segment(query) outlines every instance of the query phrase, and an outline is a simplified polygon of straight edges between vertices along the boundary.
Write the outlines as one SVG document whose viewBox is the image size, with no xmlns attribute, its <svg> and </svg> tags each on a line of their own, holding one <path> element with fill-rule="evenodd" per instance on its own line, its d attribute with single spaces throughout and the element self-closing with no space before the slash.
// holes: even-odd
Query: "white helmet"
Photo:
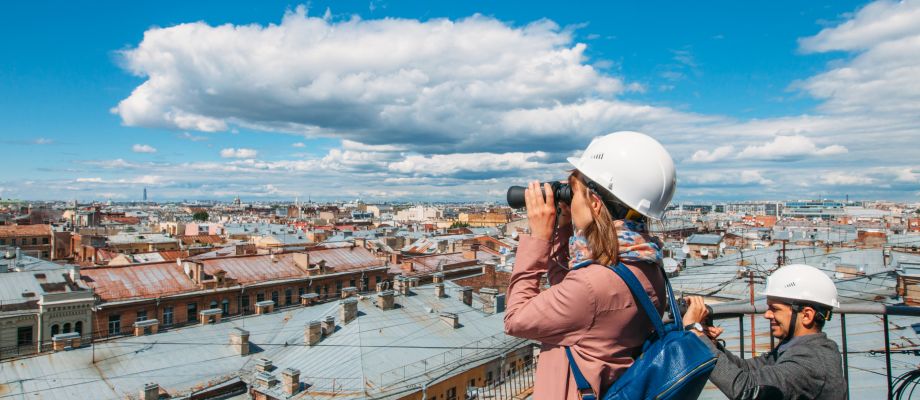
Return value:
<svg viewBox="0 0 920 400">
<path fill-rule="evenodd" d="M 834 308 L 839 306 L 836 287 L 832 280 L 823 272 L 815 267 L 803 264 L 791 264 L 780 268 L 767 278 L 765 296 L 819 304 Z"/>
<path fill-rule="evenodd" d="M 667 151 L 658 141 L 647 135 L 638 132 L 622 131 L 595 138 L 589 145 L 580 158 L 571 157 L 567 160 L 583 174 L 609 192 L 627 206 L 650 218 L 660 219 L 673 196 L 676 186 L 676 174 L 674 162 Z"/>
</svg>

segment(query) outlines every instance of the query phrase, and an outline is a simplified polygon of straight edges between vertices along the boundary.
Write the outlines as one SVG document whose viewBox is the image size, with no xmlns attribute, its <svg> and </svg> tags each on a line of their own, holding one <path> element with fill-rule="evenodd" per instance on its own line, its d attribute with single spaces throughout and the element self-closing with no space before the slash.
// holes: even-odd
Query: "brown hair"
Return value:
<svg viewBox="0 0 920 400">
<path fill-rule="evenodd" d="M 598 213 L 594 215 L 593 222 L 583 230 L 584 236 L 592 253 L 595 262 L 604 265 L 613 265 L 618 263 L 619 246 L 617 233 L 613 217 L 604 201 L 601 199 L 603 207 L 601 207 Z M 584 190 L 585 197 L 590 201 L 592 192 L 584 182 L 585 177 L 576 169 L 570 175 L 568 180 L 573 193 L 577 190 Z"/>
</svg>

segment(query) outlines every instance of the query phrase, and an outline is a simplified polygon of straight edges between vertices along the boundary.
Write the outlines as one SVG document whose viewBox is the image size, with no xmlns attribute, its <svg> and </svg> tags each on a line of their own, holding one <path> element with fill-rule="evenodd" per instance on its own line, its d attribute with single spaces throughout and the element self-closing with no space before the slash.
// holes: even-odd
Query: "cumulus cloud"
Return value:
<svg viewBox="0 0 920 400">
<path fill-rule="evenodd" d="M 827 156 L 843 154 L 849 151 L 844 146 L 838 145 L 832 145 L 825 147 L 818 147 L 810 138 L 803 136 L 777 136 L 773 141 L 760 145 L 752 145 L 748 146 L 738 154 L 738 158 L 743 159 L 778 160 L 803 158 L 809 156 Z"/>
<path fill-rule="evenodd" d="M 431 156 L 413 155 L 407 157 L 401 161 L 389 164 L 389 169 L 396 172 L 436 176 L 461 174 L 471 172 L 483 172 L 518 171 L 542 167 L 541 159 L 547 157 L 545 152 L 533 152 L 531 153 L 506 153 L 502 154 L 486 153 L 472 153 L 435 155 Z"/>
<path fill-rule="evenodd" d="M 363 20 L 356 18 L 340 21 L 307 16 L 303 7 L 285 15 L 279 25 L 212 26 L 199 22 L 148 30 L 138 47 L 121 52 L 126 69 L 147 79 L 113 109 L 126 125 L 209 131 L 226 131 L 233 125 L 314 135 L 330 135 L 371 145 L 445 143 L 458 143 L 473 135 L 479 148 L 500 143 L 510 135 L 499 126 L 509 112 L 577 103 L 589 97 L 611 97 L 628 87 L 618 78 L 601 73 L 588 63 L 585 44 L 573 43 L 572 33 L 545 19 L 518 28 L 492 18 L 478 15 L 455 21 L 440 19 L 424 21 L 404 19 Z"/>
<path fill-rule="evenodd" d="M 688 161 L 698 163 L 706 163 L 724 160 L 735 154 L 735 148 L 731 145 L 718 147 L 710 151 L 708 150 L 699 150 L 694 153 Z"/>
<path fill-rule="evenodd" d="M 145 144 L 134 144 L 132 147 L 132 151 L 136 153 L 156 153 L 157 149 L 149 145 Z"/>
<path fill-rule="evenodd" d="M 801 50 L 808 52 L 847 51 L 856 53 L 855 57 L 796 85 L 824 102 L 820 107 L 824 111 L 837 114 L 858 113 L 867 114 L 893 114 L 917 124 L 920 119 L 920 49 L 920 1 L 910 0 L 901 2 L 883 1 L 873 2 L 858 11 L 852 18 L 837 26 L 826 28 L 813 37 L 805 38 L 800 41 Z"/>
<path fill-rule="evenodd" d="M 869 185 L 878 182 L 874 178 L 860 174 L 856 174 L 851 172 L 835 171 L 826 173 L 821 177 L 824 184 L 835 186 Z"/>
<path fill-rule="evenodd" d="M 253 149 L 243 148 L 223 148 L 220 153 L 221 157 L 226 158 L 254 158 L 258 155 L 258 151 Z"/>
</svg>

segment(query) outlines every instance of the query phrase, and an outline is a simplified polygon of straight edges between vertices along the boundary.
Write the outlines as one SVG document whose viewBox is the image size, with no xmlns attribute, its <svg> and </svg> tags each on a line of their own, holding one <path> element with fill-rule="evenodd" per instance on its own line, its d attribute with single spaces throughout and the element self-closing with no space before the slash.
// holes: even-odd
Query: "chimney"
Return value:
<svg viewBox="0 0 920 400">
<path fill-rule="evenodd" d="M 245 330 L 238 328 L 233 328 L 230 333 L 230 344 L 239 355 L 244 356 L 248 355 L 250 350 L 249 345 L 249 332 Z"/>
<path fill-rule="evenodd" d="M 460 289 L 461 293 L 462 301 L 465 305 L 470 306 L 472 306 L 472 296 L 473 290 L 470 286 L 465 286 Z"/>
<path fill-rule="evenodd" d="M 507 296 L 503 293 L 496 296 L 495 311 L 497 313 L 501 313 L 505 311 L 505 296 Z"/>
<path fill-rule="evenodd" d="M 357 317 L 357 299 L 353 298 L 349 298 L 340 301 L 340 309 L 339 307 L 340 315 L 340 319 L 343 324 L 348 324 Z"/>
<path fill-rule="evenodd" d="M 287 368 L 282 371 L 282 390 L 286 395 L 291 396 L 299 392 L 300 390 L 300 370 L 291 368 Z"/>
<path fill-rule="evenodd" d="M 341 298 L 344 299 L 351 297 L 356 295 L 357 291 L 357 288 L 353 287 L 346 287 L 342 289 Z"/>
<path fill-rule="evenodd" d="M 466 251 L 463 253 L 463 257 L 468 260 L 476 260 L 477 258 L 477 254 L 479 246 L 478 244 L 473 244 L 470 246 L 470 250 Z"/>
<path fill-rule="evenodd" d="M 80 267 L 77 265 L 72 265 L 69 269 L 69 276 L 72 282 L 76 283 L 77 282 L 81 280 Z"/>
<path fill-rule="evenodd" d="M 407 296 L 411 293 L 410 287 L 410 283 L 407 278 L 403 277 L 399 277 L 398 279 L 399 285 L 399 290 L 402 295 Z"/>
<path fill-rule="evenodd" d="M 323 331 L 323 336 L 328 336 L 332 334 L 334 332 L 335 328 L 335 321 L 333 316 L 327 316 L 324 321 L 322 329 Z"/>
<path fill-rule="evenodd" d="M 322 337 L 322 322 L 318 320 L 314 320 L 309 322 L 306 326 L 305 333 L 305 343 L 312 346 L 318 343 Z"/>
<path fill-rule="evenodd" d="M 144 400 L 155 400 L 159 399 L 159 385 L 156 383 L 148 383 L 144 385 L 143 389 L 140 390 L 139 397 Z"/>
<path fill-rule="evenodd" d="M 439 315 L 440 320 L 444 322 L 449 326 L 455 329 L 459 328 L 459 318 L 457 314 L 448 312 L 441 312 Z"/>
<path fill-rule="evenodd" d="M 274 369 L 272 361 L 268 359 L 264 358 L 260 358 L 256 360 L 255 370 L 259 372 L 268 372 Z"/>
<path fill-rule="evenodd" d="M 443 283 L 444 281 L 444 274 L 439 272 L 434 274 L 433 275 L 433 282 L 437 284 L 438 283 Z"/>
<path fill-rule="evenodd" d="M 436 283 L 435 286 L 435 291 L 436 297 L 441 298 L 445 297 L 445 287 L 443 283 Z"/>
<path fill-rule="evenodd" d="M 492 286 L 496 286 L 496 264 L 490 261 L 484 263 L 482 267 L 482 272 L 485 285 Z"/>
<path fill-rule="evenodd" d="M 304 253 L 298 252 L 299 253 L 294 253 L 293 257 L 295 265 L 302 270 L 305 271 L 310 268 L 310 257 L 308 253 L 302 252 Z"/>
<path fill-rule="evenodd" d="M 409 278 L 410 286 L 410 287 L 414 288 L 418 287 L 418 286 L 420 279 L 415 277 L 411 278 Z"/>
<path fill-rule="evenodd" d="M 413 263 L 414 262 L 406 260 L 408 261 L 403 261 L 401 268 L 402 270 L 406 272 L 410 272 L 414 271 Z"/>
<path fill-rule="evenodd" d="M 376 284 L 376 291 L 378 292 L 382 292 L 386 290 L 387 290 L 387 282 L 381 282 Z"/>
<path fill-rule="evenodd" d="M 402 258 L 401 254 L 397 253 L 393 253 L 395 254 L 390 254 L 389 258 L 390 264 L 399 264 L 402 262 Z"/>
<path fill-rule="evenodd" d="M 316 293 L 305 293 L 299 297 L 301 297 L 301 304 L 304 306 L 309 306 L 311 305 L 318 300 L 319 295 Z"/>
<path fill-rule="evenodd" d="M 278 382 L 274 375 L 267 372 L 259 372 L 256 376 L 257 383 L 263 387 L 271 389 L 277 386 Z"/>
<path fill-rule="evenodd" d="M 493 288 L 481 288 L 479 292 L 480 294 L 480 298 L 483 304 L 483 311 L 487 313 L 495 313 L 496 307 L 496 298 L 498 295 L 498 290 Z"/>
<path fill-rule="evenodd" d="M 387 291 L 382 291 L 377 294 L 377 306 L 382 310 L 389 310 L 394 308 L 394 292 L 391 290 L 385 290 Z"/>
</svg>

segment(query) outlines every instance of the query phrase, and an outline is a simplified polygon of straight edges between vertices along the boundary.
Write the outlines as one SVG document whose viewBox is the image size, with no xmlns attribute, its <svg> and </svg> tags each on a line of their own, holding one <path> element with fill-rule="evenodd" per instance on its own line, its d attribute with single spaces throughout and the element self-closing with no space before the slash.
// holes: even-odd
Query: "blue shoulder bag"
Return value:
<svg viewBox="0 0 920 400">
<path fill-rule="evenodd" d="M 626 266 L 620 263 L 614 267 L 609 267 L 625 282 L 635 299 L 639 308 L 643 310 L 654 326 L 654 331 L 643 346 L 642 353 L 626 371 L 601 396 L 602 400 L 675 399 L 697 399 L 715 365 L 717 358 L 703 342 L 693 332 L 685 331 L 670 283 L 665 274 L 665 283 L 669 305 L 674 322 L 665 324 L 640 282 Z M 580 394 L 583 400 L 596 400 L 595 393 L 579 369 L 572 356 L 570 348 L 566 347 L 566 354 Z"/>
</svg>

